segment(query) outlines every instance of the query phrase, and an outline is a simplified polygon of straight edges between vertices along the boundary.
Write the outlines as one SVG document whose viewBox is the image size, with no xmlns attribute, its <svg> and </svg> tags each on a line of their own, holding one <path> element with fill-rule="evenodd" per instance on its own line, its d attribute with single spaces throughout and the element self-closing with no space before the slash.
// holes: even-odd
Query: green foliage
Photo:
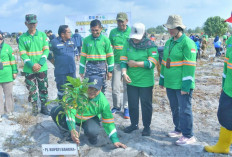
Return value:
<svg viewBox="0 0 232 157">
<path fill-rule="evenodd" d="M 196 27 L 194 32 L 199 34 L 205 31 L 200 27 Z"/>
<path fill-rule="evenodd" d="M 159 34 L 167 32 L 163 26 L 161 25 L 157 26 L 156 28 L 152 27 L 147 29 L 147 33 L 150 34 Z"/>
<path fill-rule="evenodd" d="M 147 31 L 148 34 L 155 34 L 156 32 L 156 30 L 153 26 L 152 28 L 148 28 Z"/>
<path fill-rule="evenodd" d="M 232 26 L 230 24 L 228 27 L 228 30 L 231 34 L 232 32 Z"/>
<path fill-rule="evenodd" d="M 58 115 L 64 116 L 65 115 L 69 115 L 71 109 L 76 109 L 82 111 L 82 113 L 84 112 L 86 107 L 89 102 L 88 97 L 88 86 L 93 83 L 88 83 L 88 78 L 81 81 L 80 78 L 73 78 L 69 76 L 67 76 L 67 83 L 62 86 L 64 90 L 63 97 L 61 100 L 57 99 L 47 102 L 46 105 L 55 102 L 60 104 L 64 110 L 64 112 L 59 112 L 59 113 L 56 118 L 57 123 L 59 124 L 58 117 Z"/>
<path fill-rule="evenodd" d="M 165 28 L 161 25 L 160 25 L 155 28 L 156 30 L 156 34 L 166 33 L 164 32 L 166 32 Z"/>
<path fill-rule="evenodd" d="M 224 19 L 218 16 L 214 16 L 216 17 L 212 17 L 208 18 L 204 24 L 203 28 L 205 33 L 209 35 L 210 36 L 211 36 L 215 37 L 216 35 L 220 36 L 226 33 L 226 32 L 228 28 L 228 24 L 224 22 Z"/>
</svg>

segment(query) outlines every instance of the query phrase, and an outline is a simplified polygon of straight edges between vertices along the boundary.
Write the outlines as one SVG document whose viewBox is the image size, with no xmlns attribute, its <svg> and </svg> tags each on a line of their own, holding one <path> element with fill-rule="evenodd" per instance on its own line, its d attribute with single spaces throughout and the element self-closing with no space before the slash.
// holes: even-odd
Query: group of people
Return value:
<svg viewBox="0 0 232 157">
<path fill-rule="evenodd" d="M 150 136 L 151 132 L 150 126 L 152 117 L 152 97 L 154 82 L 154 69 L 159 63 L 159 55 L 157 47 L 146 35 L 145 25 L 141 23 L 135 23 L 131 28 L 127 25 L 128 18 L 126 13 L 120 12 L 116 17 L 118 28 L 111 30 L 109 38 L 101 34 L 102 26 L 99 20 L 93 20 L 90 24 L 91 34 L 83 40 L 81 51 L 77 47 L 73 38 L 71 38 L 71 29 L 66 25 L 61 25 L 58 30 L 59 36 L 51 41 L 50 46 L 46 34 L 37 30 L 37 16 L 33 14 L 27 14 L 25 24 L 29 30 L 19 38 L 19 47 L 20 55 L 24 63 L 25 81 L 29 94 L 28 100 L 32 103 L 32 113 L 35 117 L 38 113 L 38 96 L 36 90 L 38 81 L 39 96 L 41 103 L 41 114 L 50 115 L 61 132 L 68 141 L 70 139 L 77 143 L 80 143 L 76 126 L 83 122 L 82 125 L 85 134 L 92 145 L 96 144 L 101 121 L 105 131 L 114 145 L 117 147 L 127 148 L 119 140 L 114 122 L 113 114 L 120 111 L 123 106 L 124 110 L 124 118 L 130 119 L 131 124 L 123 130 L 126 134 L 138 129 L 139 117 L 139 102 L 141 103 L 143 127 L 142 136 Z M 170 137 L 179 139 L 175 143 L 178 145 L 184 145 L 196 142 L 193 132 L 193 120 L 191 99 L 193 91 L 195 87 L 195 76 L 197 49 L 196 44 L 183 32 L 186 27 L 182 22 L 182 18 L 178 15 L 169 15 L 167 23 L 162 26 L 167 28 L 171 38 L 167 40 L 164 47 L 159 83 L 160 88 L 166 88 L 167 95 L 170 105 L 175 128 L 167 134 Z M 49 46 L 53 54 L 50 60 L 54 63 L 55 80 L 57 84 L 58 94 L 60 100 L 64 94 L 61 86 L 67 82 L 66 77 L 69 76 L 76 78 L 76 71 L 75 58 L 76 54 L 80 53 L 79 73 L 81 78 L 89 78 L 89 82 L 95 82 L 89 86 L 88 93 L 88 109 L 83 112 L 72 107 L 66 116 L 59 115 L 59 112 L 64 110 L 60 105 L 56 106 L 49 112 L 45 104 L 48 98 L 47 59 L 49 52 Z M 232 38 L 229 38 L 227 44 L 227 50 L 224 69 L 223 80 L 223 89 L 219 103 L 218 117 L 219 121 L 222 126 L 219 141 L 215 146 L 206 146 L 205 150 L 209 152 L 222 153 L 228 153 L 232 140 L 232 87 L 229 80 L 232 78 L 232 68 L 231 52 Z M 3 72 L 7 71 L 8 81 L 4 82 L 12 82 L 17 73 L 17 68 L 12 50 L 9 45 L 5 44 L 0 35 L 2 70 L 0 65 L 0 80 L 4 81 L 6 74 Z M 106 86 L 106 79 L 112 79 L 112 89 L 113 107 L 112 110 L 105 96 Z M 120 104 L 120 87 L 121 81 L 123 84 L 123 105 Z M 6 88 L 4 83 L 0 83 L 0 88 L 12 89 L 12 85 Z M 5 106 L 9 106 L 9 101 L 5 100 Z M 58 117 L 59 125 L 56 123 Z"/>
<path fill-rule="evenodd" d="M 194 41 L 197 47 L 197 59 L 199 59 L 205 55 L 206 47 L 207 49 L 208 39 L 208 35 L 205 34 L 204 35 L 202 31 L 201 36 L 197 35 L 190 34 L 190 38 Z"/>
</svg>

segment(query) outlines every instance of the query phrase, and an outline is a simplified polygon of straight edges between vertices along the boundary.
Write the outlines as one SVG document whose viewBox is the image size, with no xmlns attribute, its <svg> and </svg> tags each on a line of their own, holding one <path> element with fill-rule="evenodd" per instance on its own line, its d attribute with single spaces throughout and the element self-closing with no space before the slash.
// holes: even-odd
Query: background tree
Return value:
<svg viewBox="0 0 232 157">
<path fill-rule="evenodd" d="M 150 28 L 148 28 L 147 31 L 148 34 L 155 34 L 156 32 L 156 28 L 152 27 Z"/>
<path fill-rule="evenodd" d="M 160 25 L 155 28 L 156 30 L 156 34 L 166 33 L 164 32 L 166 32 L 165 28 L 161 25 Z"/>
<path fill-rule="evenodd" d="M 220 36 L 224 34 L 225 34 L 228 29 L 228 25 L 225 21 L 224 23 L 224 19 L 218 16 L 214 16 L 216 17 L 209 17 L 204 24 L 203 28 L 205 33 L 209 35 L 210 36 L 211 36 L 215 37 L 216 35 Z"/>
<path fill-rule="evenodd" d="M 232 32 L 232 26 L 230 24 L 228 27 L 228 30 L 231 34 Z"/>
<path fill-rule="evenodd" d="M 201 27 L 196 27 L 194 32 L 199 34 L 204 31 Z"/>
</svg>

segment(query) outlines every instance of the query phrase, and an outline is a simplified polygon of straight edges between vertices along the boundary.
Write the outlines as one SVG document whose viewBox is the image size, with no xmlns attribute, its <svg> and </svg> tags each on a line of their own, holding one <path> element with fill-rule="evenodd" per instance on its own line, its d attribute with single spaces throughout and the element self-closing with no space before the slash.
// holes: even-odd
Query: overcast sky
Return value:
<svg viewBox="0 0 232 157">
<path fill-rule="evenodd" d="M 56 34 L 59 26 L 60 25 L 64 24 L 64 20 L 66 15 L 76 15 L 80 16 L 94 14 L 112 13 L 125 12 L 131 12 L 132 19 L 131 23 L 140 22 L 144 23 L 148 29 L 150 27 L 155 27 L 162 24 L 166 23 L 167 19 L 170 14 L 176 14 L 181 15 L 183 19 L 183 23 L 189 28 L 194 28 L 198 26 L 202 27 L 204 23 L 208 17 L 219 16 L 225 19 L 229 18 L 231 16 L 232 6 L 232 0 L 0 0 L 0 30 L 10 32 L 17 32 L 21 31 L 23 32 L 27 30 L 26 26 L 24 24 L 25 19 L 25 15 L 29 13 L 37 14 L 38 18 L 38 29 L 42 31 L 46 29 L 51 29 Z"/>
</svg>

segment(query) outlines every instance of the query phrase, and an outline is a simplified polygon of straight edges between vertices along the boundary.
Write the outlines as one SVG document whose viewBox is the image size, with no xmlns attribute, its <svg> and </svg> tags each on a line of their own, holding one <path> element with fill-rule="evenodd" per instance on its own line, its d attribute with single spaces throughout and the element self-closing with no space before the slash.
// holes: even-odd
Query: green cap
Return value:
<svg viewBox="0 0 232 157">
<path fill-rule="evenodd" d="M 127 14 L 123 12 L 121 12 L 117 14 L 116 20 L 120 20 L 123 21 L 128 20 Z"/>
<path fill-rule="evenodd" d="M 35 23 L 39 22 L 37 20 L 37 16 L 33 14 L 27 14 L 25 17 L 25 21 L 30 24 Z"/>
</svg>

